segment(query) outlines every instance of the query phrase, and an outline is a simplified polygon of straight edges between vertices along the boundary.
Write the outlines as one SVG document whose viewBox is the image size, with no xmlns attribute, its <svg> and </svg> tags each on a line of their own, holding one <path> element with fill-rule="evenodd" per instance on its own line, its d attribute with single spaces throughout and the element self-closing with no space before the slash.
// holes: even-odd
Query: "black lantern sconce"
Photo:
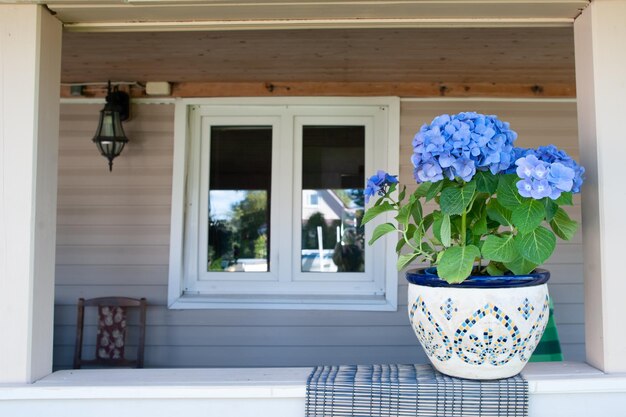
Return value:
<svg viewBox="0 0 626 417">
<path fill-rule="evenodd" d="M 130 111 L 130 98 L 128 94 L 118 90 L 117 86 L 111 91 L 111 83 L 109 80 L 107 91 L 106 102 L 105 106 L 100 112 L 99 124 L 96 132 L 92 140 L 98 148 L 102 156 L 106 157 L 109 162 L 109 170 L 112 171 L 113 159 L 120 155 L 128 140 L 123 130 L 121 122 L 129 119 Z"/>
</svg>

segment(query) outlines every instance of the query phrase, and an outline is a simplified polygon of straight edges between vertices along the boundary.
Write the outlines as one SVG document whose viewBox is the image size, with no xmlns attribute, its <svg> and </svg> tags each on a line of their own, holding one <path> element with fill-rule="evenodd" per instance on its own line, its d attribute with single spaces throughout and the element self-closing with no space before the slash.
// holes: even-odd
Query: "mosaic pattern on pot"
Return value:
<svg viewBox="0 0 626 417">
<path fill-rule="evenodd" d="M 416 334 L 428 356 L 443 362 L 450 360 L 454 355 L 465 363 L 473 365 L 480 365 L 486 362 L 495 367 L 504 365 L 517 356 L 521 362 L 526 362 L 538 344 L 547 323 L 546 315 L 549 310 L 549 300 L 546 296 L 541 310 L 528 333 L 522 335 L 520 330 L 511 317 L 495 304 L 489 303 L 478 309 L 469 317 L 463 320 L 454 333 L 454 343 L 433 317 L 421 295 L 412 304 L 409 314 Z M 454 306 L 454 300 L 448 298 L 440 308 L 444 314 L 445 320 L 451 320 L 458 309 L 447 309 L 443 306 Z M 522 307 L 517 309 L 526 321 L 535 310 L 526 297 L 523 303 L 529 306 L 528 318 L 524 317 L 526 313 Z M 418 310 L 427 320 L 420 320 L 415 317 Z M 429 324 L 433 330 L 426 329 Z M 484 320 L 487 326 L 481 325 Z"/>
</svg>

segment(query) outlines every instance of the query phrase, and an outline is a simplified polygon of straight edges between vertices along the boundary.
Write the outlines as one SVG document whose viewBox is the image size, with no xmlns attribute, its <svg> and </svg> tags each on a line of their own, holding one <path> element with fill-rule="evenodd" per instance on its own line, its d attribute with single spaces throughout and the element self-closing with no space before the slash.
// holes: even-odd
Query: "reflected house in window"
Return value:
<svg viewBox="0 0 626 417">
<path fill-rule="evenodd" d="M 362 232 L 357 235 L 356 230 L 361 229 L 359 219 L 363 212 L 364 206 L 358 204 L 363 194 L 363 189 L 341 189 L 337 190 L 329 189 L 312 190 L 308 189 L 302 191 L 302 272 L 336 272 L 341 269 L 333 260 L 333 256 L 337 250 L 341 250 L 342 239 L 345 243 L 348 234 L 352 242 L 362 251 L 364 242 Z M 343 272 L 357 272 L 363 267 L 359 265 L 352 270 Z M 322 254 L 320 263 L 320 251 Z"/>
<path fill-rule="evenodd" d="M 358 225 L 357 212 L 363 209 L 363 195 L 365 152 L 365 127 L 361 125 L 319 125 L 307 124 L 302 127 L 302 204 L 301 217 L 302 225 L 301 272 L 363 272 L 363 228 Z M 355 258 L 350 267 L 345 267 L 342 254 L 345 250 L 347 258 Z"/>
</svg>

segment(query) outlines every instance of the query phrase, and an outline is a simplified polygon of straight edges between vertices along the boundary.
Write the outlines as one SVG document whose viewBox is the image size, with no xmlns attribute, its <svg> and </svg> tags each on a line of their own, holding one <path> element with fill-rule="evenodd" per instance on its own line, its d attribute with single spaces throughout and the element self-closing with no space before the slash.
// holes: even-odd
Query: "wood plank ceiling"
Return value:
<svg viewBox="0 0 626 417">
<path fill-rule="evenodd" d="M 308 82 L 321 83 L 404 83 L 513 85 L 518 84 L 542 86 L 553 84 L 573 86 L 575 82 L 573 32 L 572 27 L 533 28 L 395 29 L 260 30 L 246 31 L 90 33 L 66 32 L 63 40 L 62 77 L 63 83 L 80 83 L 112 81 L 168 81 L 176 83 L 304 83 Z"/>
</svg>

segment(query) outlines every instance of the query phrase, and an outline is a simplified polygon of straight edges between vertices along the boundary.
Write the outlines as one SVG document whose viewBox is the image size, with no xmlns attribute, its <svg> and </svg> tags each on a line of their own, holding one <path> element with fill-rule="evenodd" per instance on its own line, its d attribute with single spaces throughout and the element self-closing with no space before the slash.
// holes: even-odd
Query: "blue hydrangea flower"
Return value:
<svg viewBox="0 0 626 417">
<path fill-rule="evenodd" d="M 550 197 L 552 194 L 552 188 L 547 180 L 544 179 L 542 180 L 533 181 L 533 187 L 531 191 L 531 197 L 538 200 L 546 197 Z"/>
<path fill-rule="evenodd" d="M 465 181 L 470 181 L 478 170 L 484 171 L 489 170 L 494 174 L 505 171 L 512 165 L 515 160 L 513 152 L 513 143 L 517 137 L 516 133 L 509 128 L 509 124 L 500 120 L 495 116 L 490 116 L 472 112 L 465 112 L 454 115 L 439 115 L 429 124 L 423 125 L 415 136 L 412 143 L 414 151 L 411 159 L 414 166 L 414 176 L 417 182 L 435 182 L 447 178 L 451 179 L 460 178 Z"/>
<path fill-rule="evenodd" d="M 515 164 L 517 167 L 516 172 L 519 177 L 523 179 L 530 180 L 533 178 L 534 171 L 537 166 L 540 162 L 537 157 L 531 154 L 525 157 L 522 157 L 516 160 Z"/>
<path fill-rule="evenodd" d="M 559 149 L 555 145 L 539 146 L 535 153 L 539 159 L 549 163 L 559 162 L 563 165 L 574 170 L 573 185 L 571 191 L 574 193 L 580 193 L 580 188 L 584 180 L 585 169 L 581 166 L 564 151 Z"/>
<path fill-rule="evenodd" d="M 517 184 L 520 195 L 537 199 L 548 197 L 555 200 L 564 192 L 579 192 L 584 178 L 584 168 L 579 165 L 566 153 L 552 145 L 539 147 L 535 150 L 515 148 L 513 154 L 518 157 L 515 163 L 517 167 L 515 171 L 521 180 Z"/>
<path fill-rule="evenodd" d="M 454 179 L 454 177 L 458 177 L 462 178 L 466 182 L 472 179 L 476 172 L 475 162 L 471 159 L 462 157 L 457 159 L 453 162 L 452 167 L 452 174 L 450 179 Z"/>
<path fill-rule="evenodd" d="M 432 157 L 430 160 L 420 164 L 414 171 L 414 176 L 418 182 L 435 182 L 439 181 L 443 179 L 443 172 L 442 167 Z"/>
<path fill-rule="evenodd" d="M 571 168 L 566 166 L 559 162 L 556 162 L 551 165 L 550 173 L 548 175 L 548 181 L 561 191 L 567 192 L 572 190 L 573 186 L 573 180 L 575 176 L 575 171 Z"/>
<path fill-rule="evenodd" d="M 377 194 L 383 196 L 386 191 L 388 186 L 392 184 L 398 183 L 397 177 L 389 174 L 384 171 L 378 170 L 376 174 L 368 178 L 366 187 L 364 191 L 365 203 L 369 203 L 369 199 L 373 196 Z"/>
<path fill-rule="evenodd" d="M 528 179 L 523 179 L 525 180 L 518 181 L 516 185 L 517 185 L 518 191 L 521 196 L 524 197 L 530 198 L 531 196 L 531 192 L 533 188 L 532 180 Z"/>
</svg>

